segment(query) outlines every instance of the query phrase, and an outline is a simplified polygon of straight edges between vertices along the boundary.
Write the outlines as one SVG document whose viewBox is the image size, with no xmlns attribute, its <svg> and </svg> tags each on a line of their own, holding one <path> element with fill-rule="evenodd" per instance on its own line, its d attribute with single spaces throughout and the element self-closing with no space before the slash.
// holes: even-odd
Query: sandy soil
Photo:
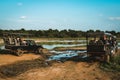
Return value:
<svg viewBox="0 0 120 80">
<path fill-rule="evenodd" d="M 77 47 L 76 46 L 74 47 L 60 47 L 53 49 L 56 50 L 60 51 L 73 50 L 86 50 L 86 47 L 81 46 Z"/>
<path fill-rule="evenodd" d="M 23 54 L 23 55 L 19 57 L 14 55 L 8 54 L 1 54 L 0 57 L 0 66 L 3 65 L 7 64 L 11 64 L 18 61 L 27 60 L 31 60 L 41 57 L 40 55 L 37 55 L 33 53 L 28 53 L 30 54 Z"/>
</svg>

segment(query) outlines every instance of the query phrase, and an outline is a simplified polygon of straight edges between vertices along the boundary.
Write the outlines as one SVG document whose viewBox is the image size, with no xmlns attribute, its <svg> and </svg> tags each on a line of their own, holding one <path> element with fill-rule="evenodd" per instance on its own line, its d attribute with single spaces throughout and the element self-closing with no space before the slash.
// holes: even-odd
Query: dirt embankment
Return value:
<svg viewBox="0 0 120 80">
<path fill-rule="evenodd" d="M 99 69 L 99 65 L 96 61 L 95 63 L 79 62 L 67 61 L 64 63 L 56 63 L 56 62 L 51 65 L 52 66 L 44 64 L 40 62 L 39 63 L 36 59 L 35 63 L 34 61 L 30 62 L 29 61 L 22 64 L 23 63 L 14 64 L 14 66 L 10 65 L 9 66 L 9 67 L 6 66 L 2 67 L 2 71 L 0 68 L 0 72 L 2 72 L 2 78 L 0 80 L 2 79 L 3 80 L 111 80 L 111 77 L 105 72 Z M 22 65 L 21 66 L 21 67 L 18 66 Z M 29 64 L 32 63 L 31 65 Z"/>
</svg>

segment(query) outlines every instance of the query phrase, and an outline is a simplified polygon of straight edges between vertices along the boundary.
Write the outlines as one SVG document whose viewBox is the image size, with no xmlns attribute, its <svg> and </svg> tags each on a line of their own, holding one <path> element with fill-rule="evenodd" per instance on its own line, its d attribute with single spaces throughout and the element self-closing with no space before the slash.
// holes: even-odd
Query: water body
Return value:
<svg viewBox="0 0 120 80">
<path fill-rule="evenodd" d="M 77 56 L 79 56 L 79 54 L 84 54 L 80 56 L 82 58 L 88 57 L 87 56 L 87 54 L 85 54 L 87 51 L 72 51 L 68 50 L 70 51 L 50 51 L 53 53 L 57 53 L 55 55 L 51 56 L 46 60 L 48 61 L 55 60 L 60 61 L 64 61 L 70 58 Z"/>
<path fill-rule="evenodd" d="M 49 50 L 54 48 L 57 47 L 68 47 L 81 46 L 85 46 L 87 44 L 54 44 L 52 45 L 42 45 L 44 48 L 49 49 Z"/>
<path fill-rule="evenodd" d="M 49 41 L 45 41 L 48 42 L 86 42 L 86 40 L 47 40 Z"/>
</svg>

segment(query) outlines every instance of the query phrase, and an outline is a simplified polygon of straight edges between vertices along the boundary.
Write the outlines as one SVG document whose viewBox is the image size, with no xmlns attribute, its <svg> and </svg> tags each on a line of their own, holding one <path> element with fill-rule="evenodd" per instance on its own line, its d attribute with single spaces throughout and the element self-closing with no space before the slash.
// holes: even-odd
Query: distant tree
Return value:
<svg viewBox="0 0 120 80">
<path fill-rule="evenodd" d="M 56 29 L 55 30 L 51 29 L 45 30 L 26 30 L 23 28 L 19 30 L 4 30 L 0 29 L 0 37 L 2 37 L 2 33 L 6 32 L 11 33 L 25 33 L 32 34 L 32 37 L 36 37 L 43 38 L 41 37 L 46 38 L 71 38 L 69 37 L 74 38 L 76 38 L 85 37 L 87 32 L 102 32 L 104 31 L 96 30 L 96 31 L 89 29 L 91 30 L 86 31 L 82 31 L 78 30 L 80 31 L 70 29 L 68 30 L 65 29 L 60 31 Z M 118 37 L 120 37 L 120 32 L 110 31 L 106 31 L 104 32 L 110 33 L 117 36 Z"/>
<path fill-rule="evenodd" d="M 3 30 L 1 28 L 0 31 L 0 37 L 2 37 Z"/>
<path fill-rule="evenodd" d="M 69 36 L 73 38 L 80 36 L 79 35 L 77 31 L 69 29 L 68 32 L 69 32 Z"/>
<path fill-rule="evenodd" d="M 118 32 L 117 31 L 116 36 L 120 38 L 120 32 Z"/>
<path fill-rule="evenodd" d="M 20 31 L 23 31 L 21 32 L 27 31 L 23 28 L 22 27 Z"/>
<path fill-rule="evenodd" d="M 89 29 L 91 30 L 86 31 L 89 33 L 90 31 L 90 33 L 95 31 L 93 30 Z"/>
<path fill-rule="evenodd" d="M 114 35 L 116 35 L 116 32 L 114 31 L 106 31 L 104 32 L 110 33 Z"/>
<path fill-rule="evenodd" d="M 102 32 L 100 30 L 96 30 L 95 32 Z"/>
<path fill-rule="evenodd" d="M 59 38 L 67 38 L 68 36 L 68 31 L 66 30 L 61 30 L 59 33 Z"/>
</svg>

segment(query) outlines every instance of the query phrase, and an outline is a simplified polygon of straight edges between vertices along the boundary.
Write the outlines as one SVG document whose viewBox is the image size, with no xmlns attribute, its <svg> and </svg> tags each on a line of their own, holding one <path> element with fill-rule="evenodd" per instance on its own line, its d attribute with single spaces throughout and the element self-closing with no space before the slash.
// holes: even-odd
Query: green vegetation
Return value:
<svg viewBox="0 0 120 80">
<path fill-rule="evenodd" d="M 111 62 L 106 64 L 107 63 L 101 63 L 101 66 L 100 67 L 104 70 L 109 71 L 113 71 L 120 72 L 120 55 L 119 55 L 115 57 L 114 57 L 112 61 Z"/>
<path fill-rule="evenodd" d="M 120 43 L 120 39 L 118 39 L 117 42 Z"/>
<path fill-rule="evenodd" d="M 43 44 L 51 45 L 56 44 L 85 44 L 87 42 L 39 42 L 37 43 L 42 45 Z"/>
<path fill-rule="evenodd" d="M 85 50 L 86 48 L 86 46 L 75 46 L 71 47 L 56 47 L 52 50 L 60 51 L 71 50 Z"/>
<path fill-rule="evenodd" d="M 47 30 L 26 30 L 23 28 L 19 30 L 4 30 L 0 29 L 0 37 L 2 37 L 2 33 L 6 32 L 11 33 L 23 33 L 32 34 L 31 38 L 32 37 L 45 38 L 78 38 L 85 37 L 86 33 L 89 32 L 103 32 L 103 31 L 97 30 L 96 31 L 92 30 L 85 31 L 77 30 L 70 30 L 72 29 L 66 30 L 67 29 L 63 30 L 60 30 L 60 31 L 56 29 L 55 30 L 51 29 Z M 117 36 L 118 37 L 120 37 L 120 32 L 110 31 L 104 31 L 109 33 L 110 33 Z"/>
</svg>

